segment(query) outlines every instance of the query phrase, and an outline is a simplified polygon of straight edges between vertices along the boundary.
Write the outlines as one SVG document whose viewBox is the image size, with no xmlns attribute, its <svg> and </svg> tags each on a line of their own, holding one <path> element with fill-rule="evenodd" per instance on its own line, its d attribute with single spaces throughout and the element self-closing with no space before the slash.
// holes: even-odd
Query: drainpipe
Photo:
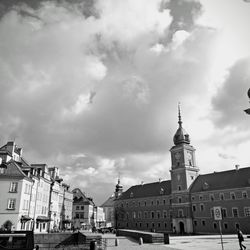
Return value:
<svg viewBox="0 0 250 250">
<path fill-rule="evenodd" d="M 53 189 L 54 183 L 54 182 L 53 180 L 50 186 L 49 202 L 49 212 L 48 213 L 49 217 L 48 230 L 47 230 L 49 234 L 50 230 L 52 216 L 51 206 L 52 202 L 51 201 Z"/>
<path fill-rule="evenodd" d="M 35 182 L 32 178 L 32 183 L 30 195 L 30 199 L 28 211 L 28 217 L 30 217 L 30 210 L 32 198 L 32 194 L 34 183 Z M 33 223 L 34 225 L 34 221 L 33 219 Z"/>
<path fill-rule="evenodd" d="M 34 221 L 32 231 L 34 232 L 35 223 L 36 213 L 37 198 L 38 190 L 38 185 L 40 181 L 40 178 L 38 178 L 36 192 L 35 200 L 34 213 L 34 220 L 33 218 Z"/>
</svg>

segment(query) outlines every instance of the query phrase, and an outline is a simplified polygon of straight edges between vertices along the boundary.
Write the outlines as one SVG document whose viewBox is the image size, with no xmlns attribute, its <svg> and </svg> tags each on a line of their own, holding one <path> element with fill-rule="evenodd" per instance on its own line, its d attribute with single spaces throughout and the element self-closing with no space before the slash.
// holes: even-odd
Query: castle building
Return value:
<svg viewBox="0 0 250 250">
<path fill-rule="evenodd" d="M 170 149 L 171 157 L 171 169 L 170 171 L 171 179 L 169 180 L 137 185 L 131 187 L 115 200 L 115 209 L 117 216 L 116 224 L 118 228 L 163 232 L 164 231 L 182 234 L 187 233 L 212 233 L 219 232 L 219 223 L 221 223 L 223 233 L 235 233 L 235 228 L 238 223 L 244 232 L 250 232 L 250 167 L 242 168 L 237 167 L 231 170 L 200 175 L 195 156 L 195 149 L 191 144 L 189 136 L 184 129 L 182 125 L 181 115 L 179 108 L 178 119 L 178 128 L 173 138 L 174 146 Z M 222 215 L 222 219 L 220 222 L 214 219 L 214 207 L 220 207 Z"/>
</svg>

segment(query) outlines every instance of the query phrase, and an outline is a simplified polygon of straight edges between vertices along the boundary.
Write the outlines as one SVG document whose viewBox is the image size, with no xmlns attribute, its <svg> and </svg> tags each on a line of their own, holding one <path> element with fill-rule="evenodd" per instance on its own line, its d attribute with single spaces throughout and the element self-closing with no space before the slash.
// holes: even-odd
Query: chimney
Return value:
<svg viewBox="0 0 250 250">
<path fill-rule="evenodd" d="M 239 170 L 240 165 L 236 164 L 235 167 L 236 170 Z"/>
</svg>

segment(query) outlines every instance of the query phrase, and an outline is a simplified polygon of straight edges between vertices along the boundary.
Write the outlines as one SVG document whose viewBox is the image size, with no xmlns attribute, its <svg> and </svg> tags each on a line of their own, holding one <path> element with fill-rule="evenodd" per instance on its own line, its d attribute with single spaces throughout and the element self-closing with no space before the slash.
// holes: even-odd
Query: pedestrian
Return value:
<svg viewBox="0 0 250 250">
<path fill-rule="evenodd" d="M 236 227 L 238 239 L 239 240 L 240 250 L 243 250 L 243 248 L 246 249 L 246 246 L 241 243 L 244 241 L 244 237 L 242 231 L 241 231 L 239 226 L 237 223 Z"/>
</svg>

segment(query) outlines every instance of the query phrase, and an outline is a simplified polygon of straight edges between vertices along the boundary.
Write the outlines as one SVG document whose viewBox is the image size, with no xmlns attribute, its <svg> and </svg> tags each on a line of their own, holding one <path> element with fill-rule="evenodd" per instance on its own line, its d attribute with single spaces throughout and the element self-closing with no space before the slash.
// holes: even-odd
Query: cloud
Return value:
<svg viewBox="0 0 250 250">
<path fill-rule="evenodd" d="M 195 24 L 195 20 L 202 10 L 200 4 L 195 1 L 171 1 L 167 4 L 160 1 L 125 1 L 121 0 L 93 1 L 63 1 L 41 1 L 35 5 L 29 0 L 15 6 L 15 1 L 7 5 L 0 21 L 1 46 L 0 51 L 0 116 L 5 118 L 0 122 L 1 142 L 16 138 L 18 145 L 24 148 L 25 156 L 31 162 L 44 162 L 59 166 L 65 180 L 76 186 L 91 190 L 99 201 L 103 196 L 103 189 L 112 194 L 119 172 L 126 187 L 134 183 L 167 178 L 170 165 L 168 150 L 173 144 L 172 138 L 177 128 L 177 103 L 181 101 L 184 107 L 184 128 L 193 121 L 185 113 L 198 120 L 208 116 L 207 112 L 200 110 L 210 101 L 208 92 L 215 42 L 218 35 L 216 30 Z M 215 100 L 215 109 L 219 112 L 224 106 Z M 214 127 L 205 120 L 202 124 L 210 128 Z M 200 108 L 197 114 L 197 102 Z"/>
<path fill-rule="evenodd" d="M 247 92 L 249 88 L 250 74 L 250 59 L 246 58 L 238 61 L 228 70 L 228 75 L 221 87 L 218 90 L 212 101 L 214 112 L 214 120 L 216 125 L 222 128 L 226 128 L 228 127 L 240 129 L 248 130 L 249 126 L 248 118 L 243 111 L 244 109 L 248 107 L 247 98 Z"/>
</svg>

